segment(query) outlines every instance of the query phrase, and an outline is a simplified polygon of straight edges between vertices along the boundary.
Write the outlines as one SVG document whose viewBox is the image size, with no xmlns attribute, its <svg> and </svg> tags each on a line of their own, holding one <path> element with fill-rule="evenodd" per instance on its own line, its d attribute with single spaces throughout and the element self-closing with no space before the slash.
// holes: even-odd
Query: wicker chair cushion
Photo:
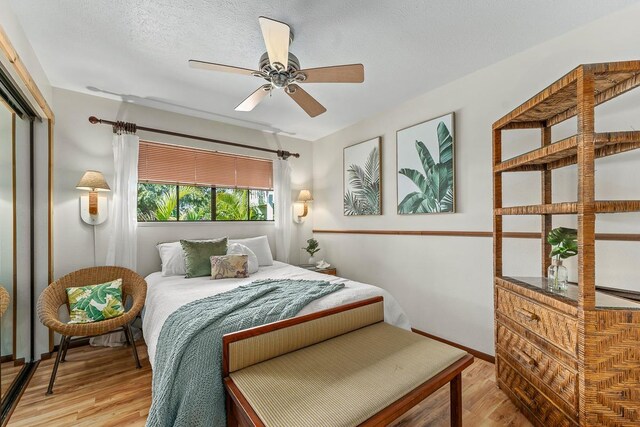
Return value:
<svg viewBox="0 0 640 427">
<path fill-rule="evenodd" d="M 69 323 L 87 323 L 100 321 L 121 316 L 124 312 L 122 301 L 122 279 L 119 278 L 115 280 L 100 284 L 77 287 L 72 287 L 66 288 L 67 295 L 69 300 L 70 314 L 70 319 Z"/>
<path fill-rule="evenodd" d="M 440 372 L 465 355 L 464 351 L 405 330 L 381 322 L 231 373 L 231 377 L 251 406 L 267 427 L 348 426 L 358 425 Z"/>
</svg>

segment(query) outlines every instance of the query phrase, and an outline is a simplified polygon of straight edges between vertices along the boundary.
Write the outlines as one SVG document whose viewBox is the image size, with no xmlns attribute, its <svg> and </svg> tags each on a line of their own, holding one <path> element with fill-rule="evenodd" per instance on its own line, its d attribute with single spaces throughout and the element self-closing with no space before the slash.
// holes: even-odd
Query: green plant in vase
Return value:
<svg viewBox="0 0 640 427">
<path fill-rule="evenodd" d="M 307 240 L 307 247 L 303 248 L 310 256 L 308 263 L 311 264 L 315 264 L 316 259 L 315 261 L 314 254 L 317 253 L 320 249 L 319 244 L 317 240 L 313 238 L 311 238 Z"/>
<path fill-rule="evenodd" d="M 568 272 L 565 266 L 563 266 L 563 260 L 569 258 L 578 254 L 577 231 L 576 229 L 562 227 L 558 227 L 550 231 L 547 237 L 547 241 L 552 247 L 550 255 L 552 259 L 552 264 L 548 269 L 548 277 L 549 285 L 554 289 L 562 291 L 567 290 Z"/>
</svg>

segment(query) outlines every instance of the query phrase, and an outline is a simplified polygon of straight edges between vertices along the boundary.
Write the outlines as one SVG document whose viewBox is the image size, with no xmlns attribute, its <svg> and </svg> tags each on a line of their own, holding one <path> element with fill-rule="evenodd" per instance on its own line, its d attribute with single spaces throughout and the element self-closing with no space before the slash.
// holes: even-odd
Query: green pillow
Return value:
<svg viewBox="0 0 640 427">
<path fill-rule="evenodd" d="M 220 239 L 203 241 L 187 240 L 179 240 L 183 249 L 185 259 L 186 277 L 190 278 L 206 276 L 210 276 L 211 272 L 210 256 L 215 256 L 226 255 L 227 249 L 227 238 L 225 237 Z"/>
<path fill-rule="evenodd" d="M 70 319 L 69 323 L 85 323 L 96 322 L 116 317 L 124 314 L 124 310 L 122 302 L 122 279 L 120 278 L 112 281 L 100 284 L 78 287 L 72 287 L 66 288 L 70 309 Z"/>
</svg>

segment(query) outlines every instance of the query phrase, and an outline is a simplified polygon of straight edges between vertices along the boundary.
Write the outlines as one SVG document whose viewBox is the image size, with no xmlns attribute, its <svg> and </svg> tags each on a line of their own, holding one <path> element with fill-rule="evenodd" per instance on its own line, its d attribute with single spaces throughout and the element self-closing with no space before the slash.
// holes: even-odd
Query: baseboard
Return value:
<svg viewBox="0 0 640 427">
<path fill-rule="evenodd" d="M 466 351 L 472 355 L 477 358 L 491 363 L 495 363 L 495 357 L 485 353 L 476 350 L 442 338 L 428 333 L 414 328 L 411 328 L 413 332 L 424 336 L 444 343 L 463 350 Z"/>
<path fill-rule="evenodd" d="M 0 357 L 0 363 L 13 362 L 14 367 L 15 366 L 20 366 L 25 364 L 25 358 L 14 359 L 13 355 L 7 355 Z"/>
</svg>

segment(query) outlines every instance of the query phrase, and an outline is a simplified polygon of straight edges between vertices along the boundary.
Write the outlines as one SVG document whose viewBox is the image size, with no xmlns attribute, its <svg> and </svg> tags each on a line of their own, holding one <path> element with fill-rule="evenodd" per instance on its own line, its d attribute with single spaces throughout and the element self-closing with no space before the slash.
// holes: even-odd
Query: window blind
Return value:
<svg viewBox="0 0 640 427">
<path fill-rule="evenodd" d="M 226 154 L 188 147 L 141 141 L 139 150 L 138 173 L 138 182 L 226 187 L 239 188 L 266 189 L 273 189 L 273 162 L 269 160 L 236 155 Z"/>
</svg>

